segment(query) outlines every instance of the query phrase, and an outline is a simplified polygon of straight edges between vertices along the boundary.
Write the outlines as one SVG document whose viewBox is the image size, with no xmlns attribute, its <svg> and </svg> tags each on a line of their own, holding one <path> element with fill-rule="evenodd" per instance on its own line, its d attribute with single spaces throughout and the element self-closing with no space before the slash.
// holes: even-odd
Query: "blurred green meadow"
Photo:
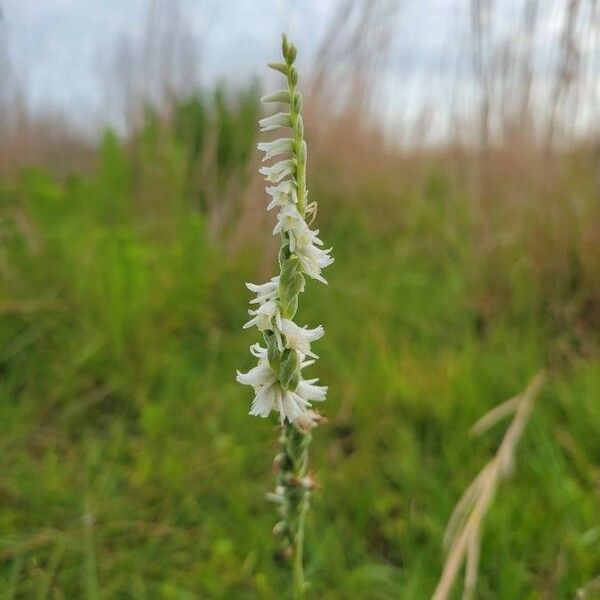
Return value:
<svg viewBox="0 0 600 600">
<path fill-rule="evenodd" d="M 0 190 L 0 598 L 267 599 L 289 598 L 289 576 L 269 532 L 278 519 L 263 494 L 271 488 L 276 423 L 249 417 L 250 392 L 235 382 L 235 370 L 251 368 L 248 347 L 257 336 L 242 329 L 250 296 L 243 283 L 271 276 L 275 257 L 255 155 L 258 89 L 232 94 L 223 89 L 174 102 L 168 117 L 148 108 L 139 128 L 126 140 L 107 130 L 86 169 L 63 174 L 39 165 L 3 174 Z M 309 122 L 309 189 L 319 204 L 317 223 L 337 259 L 328 272 L 329 287 L 310 285 L 299 321 L 324 325 L 328 335 L 314 346 L 320 357 L 318 375 L 331 389 L 323 411 L 329 421 L 316 431 L 310 459 L 318 481 L 307 536 L 307 578 L 312 582 L 310 597 L 325 599 L 424 599 L 431 596 L 443 566 L 442 534 L 454 504 L 497 447 L 507 425 L 504 421 L 478 439 L 467 434 L 472 424 L 495 405 L 521 391 L 536 372 L 547 367 L 549 376 L 517 452 L 516 472 L 500 489 L 485 523 L 478 598 L 495 600 L 575 598 L 576 590 L 600 574 L 600 367 L 597 350 L 600 310 L 598 157 L 586 145 L 542 159 L 536 154 L 517 160 L 510 146 L 483 158 L 451 150 L 413 154 L 381 149 L 368 131 L 350 135 L 346 124 L 311 135 Z"/>
</svg>

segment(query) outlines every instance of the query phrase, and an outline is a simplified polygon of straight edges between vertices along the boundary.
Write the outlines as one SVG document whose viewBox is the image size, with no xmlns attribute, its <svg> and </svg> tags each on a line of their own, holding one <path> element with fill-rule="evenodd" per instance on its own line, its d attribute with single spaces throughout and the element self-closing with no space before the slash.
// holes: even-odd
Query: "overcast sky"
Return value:
<svg viewBox="0 0 600 600">
<path fill-rule="evenodd" d="M 56 108 L 69 113 L 74 122 L 95 128 L 111 116 L 106 104 L 106 72 L 115 64 L 115 49 L 119 40 L 143 39 L 147 18 L 149 0 L 0 0 L 3 11 L 2 31 L 13 72 L 24 89 L 32 108 Z M 208 85 L 222 77 L 238 83 L 265 72 L 264 63 L 278 56 L 280 31 L 288 31 L 300 50 L 301 56 L 307 63 L 311 60 L 338 0 L 178 0 L 188 33 L 197 39 L 197 60 L 203 84 Z M 422 109 L 427 102 L 435 101 L 437 109 L 442 115 L 449 100 L 448 82 L 464 76 L 463 91 L 472 85 L 468 68 L 469 0 L 399 0 L 391 54 L 382 69 L 381 88 L 388 98 L 382 109 L 388 119 L 408 115 Z M 539 40 L 550 48 L 558 37 L 564 15 L 564 0 L 540 0 Z M 504 0 L 493 3 L 495 31 L 510 40 L 511 31 L 517 31 L 525 0 Z M 459 64 L 465 66 L 464 73 L 456 72 Z"/>
<path fill-rule="evenodd" d="M 103 74 L 114 59 L 116 42 L 126 37 L 132 39 L 143 39 L 148 13 L 148 0 L 0 0 L 4 18 L 3 30 L 12 68 L 22 86 L 27 89 L 30 100 L 34 106 L 45 104 L 84 113 L 95 112 L 103 101 Z M 264 72 L 264 62 L 277 56 L 280 32 L 286 29 L 296 38 L 298 46 L 313 48 L 322 31 L 333 3 L 315 1 L 296 3 L 284 0 L 181 0 L 179 4 L 184 15 L 186 29 L 199 39 L 198 60 L 203 82 L 207 84 L 221 77 L 241 81 Z M 301 11 L 297 9 L 296 4 L 304 4 Z"/>
</svg>

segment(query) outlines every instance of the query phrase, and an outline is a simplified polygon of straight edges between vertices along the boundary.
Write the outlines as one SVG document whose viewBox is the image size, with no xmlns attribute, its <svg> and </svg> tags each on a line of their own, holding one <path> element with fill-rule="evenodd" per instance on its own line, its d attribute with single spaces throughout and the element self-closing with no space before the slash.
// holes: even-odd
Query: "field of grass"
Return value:
<svg viewBox="0 0 600 600">
<path fill-rule="evenodd" d="M 107 133 L 92 171 L 59 179 L 40 168 L 23 171 L 0 183 L 0 598 L 267 599 L 289 598 L 289 577 L 270 534 L 277 517 L 263 495 L 273 484 L 274 422 L 248 417 L 249 392 L 235 382 L 235 370 L 252 366 L 247 350 L 256 335 L 242 331 L 249 294 L 242 284 L 271 274 L 274 249 L 261 233 L 269 225 L 247 218 L 265 205 L 251 178 L 256 107 L 253 90 L 233 110 L 219 94 L 209 107 L 197 99 L 182 105 L 169 129 L 150 114 L 138 137 L 127 145 Z M 576 590 L 600 574 L 600 365 L 597 352 L 597 262 L 577 235 L 598 216 L 594 169 L 582 156 L 560 158 L 562 176 L 546 209 L 531 213 L 514 241 L 494 244 L 511 214 L 470 205 L 471 180 L 434 155 L 398 170 L 391 156 L 370 170 L 312 162 L 309 170 L 310 197 L 319 201 L 318 225 L 337 258 L 328 273 L 329 286 L 312 286 L 301 309 L 300 322 L 324 324 L 328 335 L 314 346 L 321 357 L 318 376 L 331 388 L 324 412 L 329 422 L 316 431 L 311 460 L 320 486 L 314 497 L 307 538 L 307 574 L 314 599 L 426 599 L 432 595 L 443 564 L 442 536 L 458 497 L 496 449 L 506 424 L 499 424 L 479 439 L 467 435 L 474 420 L 521 389 L 544 367 L 550 372 L 518 451 L 514 476 L 500 488 L 484 527 L 478 598 L 494 600 L 574 598 Z M 223 207 L 226 223 L 214 226 L 220 200 L 238 195 L 254 202 Z M 550 232 L 576 231 L 561 247 Z M 551 210 L 567 204 L 576 207 L 567 220 Z"/>
</svg>

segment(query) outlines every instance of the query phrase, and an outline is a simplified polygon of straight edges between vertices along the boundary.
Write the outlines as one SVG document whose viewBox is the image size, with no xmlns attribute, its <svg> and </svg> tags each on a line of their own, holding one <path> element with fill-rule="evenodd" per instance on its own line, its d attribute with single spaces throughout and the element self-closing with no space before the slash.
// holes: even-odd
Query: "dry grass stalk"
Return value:
<svg viewBox="0 0 600 600">
<path fill-rule="evenodd" d="M 512 470 L 516 448 L 531 413 L 534 402 L 544 381 L 545 375 L 543 371 L 535 375 L 523 393 L 503 403 L 481 418 L 470 431 L 475 434 L 481 434 L 511 412 L 515 414 L 496 454 L 481 471 L 466 490 L 456 506 L 449 521 L 444 537 L 444 546 L 449 550 L 440 580 L 431 600 L 444 600 L 448 598 L 461 565 L 466 560 L 463 598 L 468 599 L 473 597 L 476 585 L 480 550 L 482 524 L 500 481 L 508 476 Z"/>
</svg>

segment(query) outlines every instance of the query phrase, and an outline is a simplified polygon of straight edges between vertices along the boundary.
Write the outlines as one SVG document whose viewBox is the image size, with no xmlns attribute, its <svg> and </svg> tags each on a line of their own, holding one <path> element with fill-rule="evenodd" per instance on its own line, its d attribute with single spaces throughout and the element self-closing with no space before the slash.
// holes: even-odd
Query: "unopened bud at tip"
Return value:
<svg viewBox="0 0 600 600">
<path fill-rule="evenodd" d="M 285 55 L 286 61 L 290 66 L 295 60 L 297 54 L 297 50 L 295 46 L 293 44 L 289 44 L 287 54 Z"/>
<path fill-rule="evenodd" d="M 284 63 L 275 63 L 271 62 L 266 65 L 270 68 L 279 72 L 286 76 L 288 76 L 288 65 Z"/>
<path fill-rule="evenodd" d="M 283 54 L 284 58 L 288 56 L 287 55 L 289 50 L 289 44 L 286 33 L 282 33 L 282 56 Z"/>
</svg>

